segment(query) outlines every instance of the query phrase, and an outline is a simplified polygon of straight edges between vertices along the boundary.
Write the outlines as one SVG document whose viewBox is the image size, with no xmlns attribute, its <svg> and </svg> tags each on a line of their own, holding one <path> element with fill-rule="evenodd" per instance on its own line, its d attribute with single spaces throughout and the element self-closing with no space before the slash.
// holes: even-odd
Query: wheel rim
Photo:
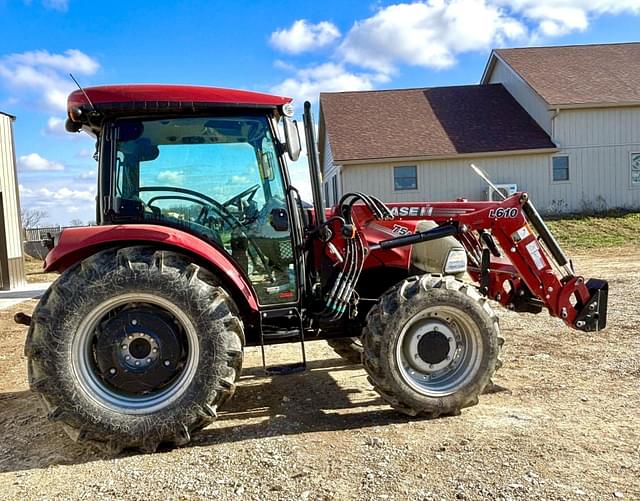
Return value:
<svg viewBox="0 0 640 501">
<path fill-rule="evenodd" d="M 199 344 L 195 327 L 186 315 L 169 300 L 151 293 L 128 293 L 105 301 L 96 306 L 80 323 L 73 339 L 71 358 L 73 371 L 80 386 L 87 396 L 104 407 L 124 414 L 143 414 L 152 413 L 170 405 L 183 395 L 194 378 L 199 360 Z M 108 342 L 111 351 L 112 367 L 108 370 L 99 343 L 104 332 L 98 333 L 100 327 L 115 319 L 120 320 L 123 314 L 131 317 L 132 308 L 141 308 L 149 312 L 146 317 L 153 318 L 153 311 L 160 317 L 172 320 L 176 339 L 180 345 L 178 358 L 175 343 L 171 343 L 171 332 L 158 334 L 157 330 L 133 320 L 115 344 Z M 148 382 L 144 380 L 159 373 L 164 375 L 162 388 L 152 388 L 147 391 L 135 391 Z M 109 379 L 118 375 L 121 370 L 127 373 L 128 388 L 123 383 L 115 384 Z"/>
<path fill-rule="evenodd" d="M 482 342 L 480 330 L 471 317 L 457 308 L 442 306 L 428 308 L 416 315 L 405 325 L 398 338 L 395 351 L 396 364 L 402 379 L 414 390 L 423 395 L 433 397 L 447 396 L 454 393 L 473 379 L 482 361 Z"/>
</svg>

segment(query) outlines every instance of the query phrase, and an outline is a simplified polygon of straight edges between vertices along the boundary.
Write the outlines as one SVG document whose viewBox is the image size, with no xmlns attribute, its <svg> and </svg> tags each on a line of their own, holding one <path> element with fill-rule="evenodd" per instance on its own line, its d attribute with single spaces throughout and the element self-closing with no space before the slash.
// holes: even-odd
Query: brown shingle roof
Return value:
<svg viewBox="0 0 640 501">
<path fill-rule="evenodd" d="M 640 101 L 640 43 L 568 46 L 506 49 L 498 49 L 494 52 L 509 65 L 550 105 L 571 105 L 620 104 Z"/>
<path fill-rule="evenodd" d="M 321 130 L 326 130 L 330 139 L 334 161 L 339 162 L 354 160 L 452 156 L 457 154 L 555 148 L 549 137 L 515 100 L 501 84 L 359 92 L 322 93 L 320 97 L 321 117 Z"/>
</svg>

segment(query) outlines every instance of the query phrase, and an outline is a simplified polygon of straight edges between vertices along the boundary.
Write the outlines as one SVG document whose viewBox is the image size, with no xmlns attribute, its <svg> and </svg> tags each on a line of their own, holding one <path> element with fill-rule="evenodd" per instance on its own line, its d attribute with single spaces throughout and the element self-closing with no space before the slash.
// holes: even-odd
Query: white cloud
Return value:
<svg viewBox="0 0 640 501">
<path fill-rule="evenodd" d="M 400 3 L 381 8 L 371 17 L 356 21 L 345 37 L 338 50 L 338 55 L 343 62 L 389 74 L 393 73 L 400 64 L 437 69 L 448 68 L 455 64 L 458 55 L 466 52 L 486 50 L 507 45 L 525 45 L 544 41 L 573 32 L 586 30 L 593 19 L 604 14 L 640 14 L 640 0 L 429 0 L 424 2 Z"/>
<path fill-rule="evenodd" d="M 72 133 L 67 131 L 65 127 L 66 119 L 54 116 L 49 117 L 45 126 L 42 130 L 42 133 L 49 136 L 53 136 L 67 140 L 82 142 L 95 142 L 95 138 L 86 133 Z M 66 102 L 66 95 L 59 98 Z M 88 158 L 92 156 L 92 153 L 84 155 Z M 81 151 L 90 151 L 84 149 Z M 78 157 L 77 153 L 75 157 Z"/>
<path fill-rule="evenodd" d="M 245 185 L 249 186 L 253 179 L 250 176 L 246 175 L 234 175 L 229 178 L 229 183 L 235 185 Z"/>
<path fill-rule="evenodd" d="M 376 83 L 382 83 L 388 80 L 387 75 L 375 73 L 354 73 L 347 70 L 343 65 L 334 63 L 325 63 L 320 65 L 306 68 L 297 71 L 295 75 L 272 87 L 271 91 L 281 95 L 293 97 L 299 108 L 305 100 L 316 101 L 320 92 L 329 92 L 363 90 L 371 90 Z"/>
<path fill-rule="evenodd" d="M 70 49 L 61 54 L 51 53 L 45 50 L 41 50 L 10 54 L 0 58 L 0 81 L 14 93 L 21 96 L 34 97 L 38 105 L 54 111 L 66 111 L 66 99 L 69 93 L 74 90 L 75 85 L 68 76 L 69 72 L 79 75 L 89 76 L 95 74 L 100 67 L 96 60 L 76 49 Z"/>
<path fill-rule="evenodd" d="M 22 65 L 30 67 L 45 67 L 64 72 L 72 72 L 89 75 L 94 73 L 99 69 L 100 65 L 92 58 L 81 51 L 76 49 L 68 49 L 62 54 L 51 53 L 46 50 L 38 50 L 11 54 L 3 58 L 5 62 L 18 65 Z"/>
<path fill-rule="evenodd" d="M 62 201 L 82 201 L 93 202 L 95 199 L 95 192 L 92 190 L 75 190 L 67 187 L 63 187 L 53 191 L 46 188 L 40 188 L 36 193 L 40 196 L 57 202 Z"/>
<path fill-rule="evenodd" d="M 386 73 L 393 73 L 397 65 L 402 64 L 440 69 L 452 66 L 456 60 L 456 54 L 476 50 L 487 50 L 493 46 L 524 38 L 527 31 L 525 26 L 519 21 L 506 15 L 503 10 L 483 0 L 455 0 L 447 2 L 440 0 L 433 0 L 428 2 L 392 5 L 379 10 L 374 16 L 355 23 L 346 36 L 338 51 L 346 62 Z"/>
<path fill-rule="evenodd" d="M 93 150 L 86 148 L 82 148 L 74 155 L 76 159 L 77 158 L 86 159 L 93 158 L 94 152 Z"/>
<path fill-rule="evenodd" d="M 184 171 L 179 171 L 165 170 L 160 172 L 159 172 L 156 178 L 158 182 L 171 184 L 175 185 L 179 185 L 183 183 L 184 179 Z"/>
<path fill-rule="evenodd" d="M 79 180 L 93 180 L 97 179 L 97 169 L 94 168 L 84 172 L 77 176 Z"/>
<path fill-rule="evenodd" d="M 61 12 L 65 12 L 68 10 L 68 6 L 69 0 L 43 0 L 42 3 L 44 7 L 52 10 L 56 10 Z"/>
<path fill-rule="evenodd" d="M 509 9 L 513 14 L 522 17 L 535 25 L 532 35 L 532 42 L 564 35 L 573 32 L 586 30 L 593 19 L 605 14 L 613 15 L 626 13 L 634 15 L 640 14 L 640 2 L 636 0 L 495 0 L 496 4 Z"/>
<path fill-rule="evenodd" d="M 49 117 L 45 126 L 44 133 L 48 135 L 61 136 L 69 134 L 65 128 L 65 120 L 61 118 L 55 117 Z"/>
<path fill-rule="evenodd" d="M 340 32 L 336 26 L 332 23 L 327 21 L 323 21 L 316 24 L 312 24 L 303 19 L 295 21 L 289 28 L 277 30 L 271 34 L 270 39 L 271 45 L 280 51 L 292 54 L 297 54 L 308 51 L 312 51 L 326 46 L 330 44 L 340 37 Z"/>
<path fill-rule="evenodd" d="M 48 215 L 46 224 L 68 224 L 73 214 L 80 214 L 87 219 L 95 219 L 95 199 L 96 189 L 95 185 L 74 181 L 73 178 L 61 179 L 57 177 L 49 176 L 46 181 L 42 179 L 29 181 L 29 187 L 19 184 L 21 206 L 27 209 L 44 210 Z"/>
<path fill-rule="evenodd" d="M 18 166 L 23 171 L 63 171 L 65 168 L 63 164 L 44 158 L 37 153 L 31 153 L 31 154 L 20 156 L 18 160 Z"/>
</svg>

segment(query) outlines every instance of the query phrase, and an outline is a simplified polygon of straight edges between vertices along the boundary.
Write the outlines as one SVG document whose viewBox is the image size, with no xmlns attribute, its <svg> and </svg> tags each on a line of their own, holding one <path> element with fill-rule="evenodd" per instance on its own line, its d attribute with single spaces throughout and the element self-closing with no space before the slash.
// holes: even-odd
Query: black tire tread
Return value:
<svg viewBox="0 0 640 501">
<path fill-rule="evenodd" d="M 234 303 L 214 275 L 192 263 L 183 255 L 150 247 L 136 246 L 99 252 L 66 270 L 42 297 L 35 310 L 25 345 L 25 354 L 28 358 L 28 376 L 31 389 L 39 394 L 51 420 L 59 422 L 72 439 L 92 445 L 111 454 L 117 453 L 126 448 L 138 448 L 144 451 L 155 451 L 161 443 L 181 445 L 191 440 L 191 432 L 199 430 L 215 420 L 218 408 L 233 395 L 242 364 L 244 340 L 243 326 Z M 90 418 L 69 392 L 70 385 L 64 380 L 69 377 L 68 369 L 59 365 L 63 357 L 55 356 L 64 348 L 65 338 L 73 329 L 72 320 L 67 321 L 59 332 L 52 328 L 50 320 L 57 315 L 64 315 L 68 308 L 81 308 L 93 288 L 107 283 L 116 285 L 118 276 L 138 277 L 142 280 L 159 273 L 178 296 L 188 295 L 189 299 L 203 305 L 225 329 L 218 331 L 219 360 L 215 378 L 205 402 L 181 413 L 182 418 L 176 423 L 158 422 L 156 427 L 150 426 L 142 436 L 129 433 L 126 429 L 111 429 L 97 418 Z"/>
<path fill-rule="evenodd" d="M 478 395 L 492 384 L 491 377 L 502 365 L 499 355 L 505 340 L 500 334 L 498 317 L 493 311 L 487 299 L 480 294 L 476 288 L 451 276 L 441 275 L 422 275 L 411 277 L 399 283 L 384 294 L 368 314 L 362 337 L 364 348 L 362 360 L 370 382 L 376 391 L 388 404 L 401 413 L 411 416 L 421 416 L 436 418 L 442 415 L 459 415 L 462 409 L 478 404 Z M 443 289 L 462 293 L 480 305 L 493 330 L 496 334 L 497 354 L 495 364 L 479 392 L 469 395 L 455 406 L 447 408 L 425 405 L 418 407 L 401 400 L 394 390 L 389 373 L 381 359 L 382 353 L 383 338 L 390 327 L 387 322 L 402 304 L 413 299 L 418 295 L 432 289 Z"/>
</svg>

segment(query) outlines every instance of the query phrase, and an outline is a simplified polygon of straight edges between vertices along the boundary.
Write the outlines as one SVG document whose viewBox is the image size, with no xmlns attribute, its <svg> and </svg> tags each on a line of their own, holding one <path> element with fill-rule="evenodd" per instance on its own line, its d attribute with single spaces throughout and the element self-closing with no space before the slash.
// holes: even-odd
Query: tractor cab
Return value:
<svg viewBox="0 0 640 501">
<path fill-rule="evenodd" d="M 97 135 L 100 145 L 99 208 L 97 216 L 100 224 L 128 224 L 143 223 L 175 228 L 191 234 L 228 254 L 253 287 L 260 305 L 268 306 L 295 302 L 298 298 L 297 275 L 295 271 L 293 233 L 288 219 L 291 212 L 286 187 L 290 185 L 282 156 L 288 149 L 291 157 L 296 159 L 300 148 L 297 130 L 287 115 L 291 108 L 288 99 L 246 92 L 171 86 L 162 86 L 163 101 L 153 101 L 153 92 L 159 92 L 158 86 L 108 87 L 108 96 L 103 96 L 95 89 L 90 89 L 93 97 L 89 100 L 78 90 L 79 105 L 71 110 L 86 119 L 69 123 L 72 129 L 83 123 Z M 287 143 L 278 137 L 279 121 L 287 121 L 286 130 L 291 139 Z M 185 94 L 190 92 L 203 101 L 185 104 Z M 101 122 L 93 123 L 91 113 L 100 114 Z M 118 99 L 128 100 L 122 106 L 113 106 Z M 300 210 L 296 203 L 292 211 Z"/>
</svg>

